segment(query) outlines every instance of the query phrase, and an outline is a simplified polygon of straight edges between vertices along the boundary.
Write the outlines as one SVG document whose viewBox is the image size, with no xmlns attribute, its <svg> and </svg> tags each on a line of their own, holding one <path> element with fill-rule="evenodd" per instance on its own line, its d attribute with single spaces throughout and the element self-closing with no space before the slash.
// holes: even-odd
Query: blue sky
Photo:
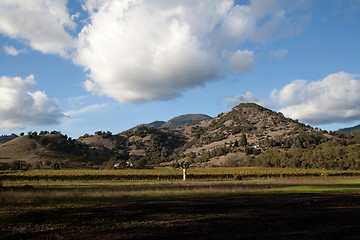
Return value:
<svg viewBox="0 0 360 240">
<path fill-rule="evenodd" d="M 255 102 L 312 126 L 330 130 L 357 125 L 360 121 L 360 1 L 305 0 L 203 1 L 174 1 L 156 0 L 152 1 L 50 0 L 1 0 L 0 5 L 0 135 L 32 131 L 57 130 L 74 138 L 101 130 L 119 133 L 139 124 L 160 120 L 166 121 L 176 116 L 189 113 L 203 113 L 214 117 L 242 102 Z"/>
</svg>

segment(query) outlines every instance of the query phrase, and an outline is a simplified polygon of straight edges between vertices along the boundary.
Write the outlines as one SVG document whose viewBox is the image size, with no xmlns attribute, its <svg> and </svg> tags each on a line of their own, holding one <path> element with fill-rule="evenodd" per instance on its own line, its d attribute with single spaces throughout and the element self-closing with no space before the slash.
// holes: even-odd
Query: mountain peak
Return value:
<svg viewBox="0 0 360 240">
<path fill-rule="evenodd" d="M 201 121 L 213 119 L 209 116 L 204 114 L 184 114 L 186 115 L 181 115 L 173 118 L 161 126 L 163 128 L 175 129 L 181 127 L 188 125 L 191 125 Z"/>
</svg>

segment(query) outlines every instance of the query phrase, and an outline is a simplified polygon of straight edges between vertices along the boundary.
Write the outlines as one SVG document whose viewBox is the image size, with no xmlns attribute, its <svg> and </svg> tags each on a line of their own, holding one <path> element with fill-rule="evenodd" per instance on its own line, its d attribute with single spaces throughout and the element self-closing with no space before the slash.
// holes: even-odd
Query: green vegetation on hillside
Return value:
<svg viewBox="0 0 360 240">
<path fill-rule="evenodd" d="M 274 149 L 270 150 L 261 155 L 258 159 L 252 163 L 249 161 L 243 165 L 252 165 L 270 167 L 287 167 L 310 168 L 339 169 L 343 170 L 352 169 L 360 169 L 360 140 L 360 135 L 358 135 L 353 139 L 344 139 L 334 138 L 327 140 L 322 139 L 320 142 L 308 143 L 305 141 L 297 145 L 293 144 L 290 150 Z M 304 144 L 307 147 L 303 147 Z M 306 139 L 311 139 L 311 137 Z"/>
</svg>

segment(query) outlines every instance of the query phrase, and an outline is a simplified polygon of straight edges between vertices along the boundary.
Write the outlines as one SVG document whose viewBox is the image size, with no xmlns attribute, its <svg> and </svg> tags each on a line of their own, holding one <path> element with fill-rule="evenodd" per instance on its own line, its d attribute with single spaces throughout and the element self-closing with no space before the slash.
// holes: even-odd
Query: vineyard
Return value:
<svg viewBox="0 0 360 240">
<path fill-rule="evenodd" d="M 102 180 L 182 180 L 182 169 L 169 169 L 165 168 L 163 169 L 151 169 L 147 170 L 143 169 L 139 170 L 132 169 L 112 170 L 88 170 L 84 169 L 76 170 L 45 170 L 20 172 L 0 171 L 0 181 L 15 181 L 19 180 L 34 181 L 40 180 L 53 181 L 77 180 L 81 181 Z M 280 168 L 247 167 L 249 168 L 198 168 L 188 169 L 188 180 L 238 180 L 256 178 L 289 177 L 300 177 L 323 176 L 360 176 L 360 171 L 356 170 L 336 170 L 314 169 L 302 169 Z"/>
<path fill-rule="evenodd" d="M 242 234 L 242 229 L 252 229 L 257 233 L 259 222 L 266 223 L 264 233 L 270 228 L 282 234 L 284 230 L 278 226 L 288 226 L 289 220 L 295 219 L 293 227 L 288 229 L 288 233 L 299 233 L 299 223 L 311 222 L 313 218 L 319 219 L 318 213 L 329 212 L 333 218 L 323 215 L 319 222 L 325 222 L 321 228 L 327 234 L 327 227 L 339 222 L 337 216 L 344 215 L 343 219 L 355 218 L 359 213 L 358 203 L 360 198 L 360 171 L 249 167 L 245 168 L 189 168 L 186 182 L 182 180 L 182 169 L 147 169 L 95 170 L 86 169 L 72 170 L 44 170 L 19 172 L 15 171 L 0 171 L 0 235 L 7 239 L 96 239 L 111 234 L 106 239 L 149 239 L 149 234 L 153 234 L 151 239 L 157 239 L 159 230 L 163 230 L 163 236 L 174 239 L 173 233 L 180 229 L 187 229 L 187 235 L 191 236 L 201 229 L 215 229 L 220 223 L 221 233 L 231 233 L 227 239 L 237 239 L 232 234 L 235 230 Z M 359 226 L 355 220 L 356 226 L 350 225 L 349 229 L 353 229 L 356 236 Z M 299 212 L 303 213 L 306 219 L 298 219 Z M 208 235 L 218 234 L 217 230 Z"/>
</svg>

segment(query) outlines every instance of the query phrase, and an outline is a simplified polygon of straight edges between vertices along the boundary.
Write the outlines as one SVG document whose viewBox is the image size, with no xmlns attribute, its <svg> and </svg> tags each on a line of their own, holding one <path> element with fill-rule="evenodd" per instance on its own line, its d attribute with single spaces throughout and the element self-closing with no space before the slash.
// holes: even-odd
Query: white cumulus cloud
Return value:
<svg viewBox="0 0 360 240">
<path fill-rule="evenodd" d="M 360 75 L 343 72 L 339 72 L 337 73 L 331 74 L 319 81 L 309 82 L 305 80 L 296 80 L 279 90 L 275 89 L 271 95 L 272 99 L 283 106 L 283 108 L 279 110 L 287 116 L 311 124 L 324 124 L 340 122 L 349 122 L 360 119 Z"/>
<path fill-rule="evenodd" d="M 19 128 L 23 128 L 26 126 L 34 126 L 58 124 L 60 119 L 64 116 L 56 105 L 48 99 L 46 93 L 39 91 L 33 91 L 31 85 L 35 84 L 34 76 L 30 75 L 24 79 L 17 77 L 10 77 L 4 76 L 0 77 L 0 129 L 9 130 Z"/>
<path fill-rule="evenodd" d="M 74 62 L 83 66 L 88 73 L 89 78 L 84 84 L 85 88 L 92 93 L 108 96 L 120 102 L 140 102 L 173 98 L 180 95 L 184 90 L 197 86 L 202 86 L 211 81 L 221 79 L 228 68 L 238 73 L 251 70 L 255 66 L 254 53 L 251 49 L 240 48 L 243 41 L 252 41 L 263 42 L 275 37 L 294 34 L 295 29 L 301 29 L 302 22 L 296 25 L 292 15 L 294 8 L 304 1 L 294 1 L 291 5 L 287 1 L 275 0 L 264 1 L 254 0 L 247 5 L 235 5 L 232 0 L 212 1 L 200 0 L 196 1 L 164 0 L 145 1 L 87 0 L 82 7 L 89 13 L 89 24 L 84 27 L 78 37 L 78 43 Z"/>
<path fill-rule="evenodd" d="M 76 26 L 68 13 L 66 5 L 67 1 L 63 0 L 0 0 L 0 33 L 4 34 L 9 37 L 22 40 L 32 48 L 43 53 L 58 54 L 62 56 L 68 56 L 67 50 L 74 47 L 74 39 L 67 33 L 66 29 L 75 29 Z"/>
</svg>

